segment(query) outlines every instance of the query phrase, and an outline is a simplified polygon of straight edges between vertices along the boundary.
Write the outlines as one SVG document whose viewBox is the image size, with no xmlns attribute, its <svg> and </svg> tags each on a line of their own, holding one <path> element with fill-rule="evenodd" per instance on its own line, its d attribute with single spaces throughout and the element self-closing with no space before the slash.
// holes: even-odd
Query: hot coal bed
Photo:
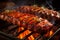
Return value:
<svg viewBox="0 0 60 40">
<path fill-rule="evenodd" d="M 23 4 L 19 6 L 15 6 L 15 9 L 13 6 L 13 9 L 10 9 L 9 5 L 8 7 L 4 6 L 7 8 L 5 9 L 4 10 L 0 12 L 0 39 L 3 40 L 59 40 L 60 38 L 60 21 L 59 23 L 60 19 L 60 13 L 51 9 L 45 8 L 40 6 L 40 7 L 36 5 L 26 5 L 24 4 L 23 6 Z M 13 4 L 14 5 L 12 2 L 10 3 Z M 10 7 L 11 5 L 9 3 Z M 7 3 L 7 5 L 8 5 L 8 4 Z M 18 4 L 17 3 L 17 5 L 18 5 Z"/>
</svg>

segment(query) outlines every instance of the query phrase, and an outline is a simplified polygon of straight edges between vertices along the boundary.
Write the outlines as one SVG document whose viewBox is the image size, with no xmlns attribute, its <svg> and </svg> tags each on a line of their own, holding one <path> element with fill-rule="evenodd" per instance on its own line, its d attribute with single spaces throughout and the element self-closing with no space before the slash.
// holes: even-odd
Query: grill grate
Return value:
<svg viewBox="0 0 60 40">
<path fill-rule="evenodd" d="M 11 38 L 11 40 L 15 40 L 13 39 L 18 40 L 27 40 L 27 38 L 31 35 L 35 33 L 35 32 L 32 31 L 30 34 L 26 35 L 23 39 L 19 39 L 12 37 L 9 33 L 12 31 L 16 32 L 13 30 L 17 30 L 15 29 L 20 28 L 16 25 L 9 25 L 10 29 L 5 31 L 7 32 L 5 33 L 8 33 L 8 35 L 3 32 L 0 31 L 0 35 L 2 35 L 9 39 Z M 41 39 L 46 40 L 52 40 L 50 39 L 54 37 L 54 34 L 55 36 L 57 32 L 60 31 L 60 27 L 59 29 L 57 29 L 55 33 L 49 38 L 47 39 L 43 36 L 45 35 L 40 35 L 36 38 L 34 39 L 37 40 L 43 40 Z M 25 30 L 23 30 L 18 33 L 16 33 L 15 37 L 27 30 L 26 28 Z M 10 36 L 11 36 L 11 37 L 10 38 Z"/>
</svg>

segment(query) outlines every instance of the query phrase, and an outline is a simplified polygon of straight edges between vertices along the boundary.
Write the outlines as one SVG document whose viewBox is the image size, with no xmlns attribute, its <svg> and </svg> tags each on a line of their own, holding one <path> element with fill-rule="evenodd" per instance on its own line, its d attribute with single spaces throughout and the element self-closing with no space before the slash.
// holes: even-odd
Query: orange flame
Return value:
<svg viewBox="0 0 60 40">
<path fill-rule="evenodd" d="M 34 40 L 34 37 L 31 35 L 32 36 L 28 37 L 28 40 Z"/>
<path fill-rule="evenodd" d="M 31 33 L 31 31 L 27 30 L 25 31 L 18 36 L 18 38 L 22 39 L 27 35 Z"/>
<path fill-rule="evenodd" d="M 54 31 L 53 33 L 53 30 L 50 31 L 45 34 L 45 37 L 49 37 L 53 35 Z"/>
<path fill-rule="evenodd" d="M 53 35 L 53 31 L 51 30 L 50 32 L 50 36 L 52 36 Z"/>
<path fill-rule="evenodd" d="M 19 33 L 21 31 L 25 29 L 23 27 L 19 27 L 18 30 Z"/>
</svg>

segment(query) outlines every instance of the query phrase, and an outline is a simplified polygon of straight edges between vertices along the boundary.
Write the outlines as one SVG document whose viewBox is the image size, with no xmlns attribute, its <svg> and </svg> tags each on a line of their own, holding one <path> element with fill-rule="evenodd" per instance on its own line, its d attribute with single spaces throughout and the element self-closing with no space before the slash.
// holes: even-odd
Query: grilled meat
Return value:
<svg viewBox="0 0 60 40">
<path fill-rule="evenodd" d="M 17 38 L 23 39 L 26 36 L 29 35 L 30 33 L 32 33 L 28 38 L 27 40 L 34 40 L 36 37 L 39 36 L 39 34 L 45 34 L 45 37 L 48 37 L 52 35 L 53 31 L 50 31 L 51 28 L 53 27 L 53 23 L 49 21 L 48 20 L 50 20 L 54 22 L 56 20 L 56 18 L 58 19 L 60 17 L 58 16 L 58 12 L 55 11 L 49 10 L 48 9 L 44 9 L 39 7 L 33 7 L 33 6 L 21 6 L 21 7 L 19 7 L 19 9 L 17 9 L 18 11 L 14 10 L 9 11 L 8 9 L 7 12 L 2 12 L 2 14 L 0 14 L 0 19 L 4 20 L 5 21 L 9 22 L 9 23 L 13 23 L 14 25 L 18 25 L 19 27 L 18 27 L 18 30 L 16 30 L 16 32 L 13 33 L 13 31 L 10 34 L 13 34 L 16 35 L 16 32 L 18 33 L 18 35 Z M 22 29 L 24 32 L 23 33 L 20 33 Z M 34 34 L 32 32 L 33 31 L 34 33 L 37 33 L 37 34 Z M 53 18 L 53 20 L 51 20 Z M 47 32 L 48 30 L 49 32 Z M 47 34 L 45 34 L 46 32 Z M 36 15 L 38 15 L 36 16 Z M 47 19 L 49 19 L 47 20 Z M 60 20 L 60 19 L 59 19 Z M 12 28 L 13 28 L 13 27 Z M 9 29 L 10 30 L 10 29 Z M 25 30 L 25 31 L 24 31 Z"/>
<path fill-rule="evenodd" d="M 25 12 L 25 13 L 28 12 L 32 14 L 35 14 L 35 13 L 32 12 L 38 12 L 36 14 L 41 14 L 46 15 L 44 14 L 53 16 L 58 17 L 58 15 L 59 13 L 55 11 L 47 9 L 47 8 L 40 7 L 34 6 L 19 6 L 21 7 L 17 8 L 18 11 Z"/>
<path fill-rule="evenodd" d="M 10 12 L 5 15 L 1 14 L 0 15 L 0 19 L 5 20 L 14 24 L 16 24 L 23 27 L 28 29 L 31 30 L 33 29 L 33 31 L 37 31 L 38 29 L 40 30 L 37 32 L 43 33 L 39 31 L 41 30 L 42 30 L 46 32 L 48 30 L 54 25 L 47 20 L 40 17 L 40 18 L 37 16 L 32 15 L 27 13 L 23 13 L 15 11 L 12 12 Z"/>
<path fill-rule="evenodd" d="M 52 10 L 50 10 L 46 8 L 34 6 L 21 6 L 17 8 L 17 10 L 24 13 L 28 13 L 39 16 L 40 17 L 48 19 L 49 21 L 53 23 L 52 21 L 60 20 L 59 17 L 60 19 L 60 14 L 59 16 L 60 13 Z"/>
</svg>

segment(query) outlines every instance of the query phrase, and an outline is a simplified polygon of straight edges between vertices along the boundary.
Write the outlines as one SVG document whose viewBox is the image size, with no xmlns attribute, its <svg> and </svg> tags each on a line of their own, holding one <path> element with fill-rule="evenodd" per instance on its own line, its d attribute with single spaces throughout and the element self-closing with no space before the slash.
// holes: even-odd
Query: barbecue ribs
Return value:
<svg viewBox="0 0 60 40">
<path fill-rule="evenodd" d="M 48 35 L 48 33 L 47 32 L 50 31 L 51 28 L 54 27 L 53 22 L 57 21 L 55 20 L 60 20 L 59 18 L 60 18 L 58 14 L 60 14 L 58 12 L 51 10 L 42 8 L 42 7 L 28 6 L 22 6 L 20 7 L 15 10 L 10 10 L 12 11 L 7 10 L 7 11 L 1 13 L 0 15 L 0 19 L 1 19 L 10 23 L 14 23 L 12 24 L 17 25 L 20 27 L 22 27 L 23 31 L 24 29 L 28 29 L 27 30 L 20 34 L 19 34 L 18 38 L 22 39 L 27 35 L 31 33 L 32 31 L 36 33 L 42 34 L 43 34 L 47 33 L 46 35 Z M 29 40 L 34 40 L 33 34 L 32 36 L 31 34 L 28 38 Z M 20 32 L 21 31 L 19 27 L 18 32 Z M 52 34 L 52 30 L 51 32 L 49 32 L 51 36 Z M 37 35 L 39 34 L 35 34 Z M 18 11 L 17 12 L 17 10 L 18 10 Z M 32 39 L 30 39 L 30 38 L 31 38 Z"/>
</svg>

